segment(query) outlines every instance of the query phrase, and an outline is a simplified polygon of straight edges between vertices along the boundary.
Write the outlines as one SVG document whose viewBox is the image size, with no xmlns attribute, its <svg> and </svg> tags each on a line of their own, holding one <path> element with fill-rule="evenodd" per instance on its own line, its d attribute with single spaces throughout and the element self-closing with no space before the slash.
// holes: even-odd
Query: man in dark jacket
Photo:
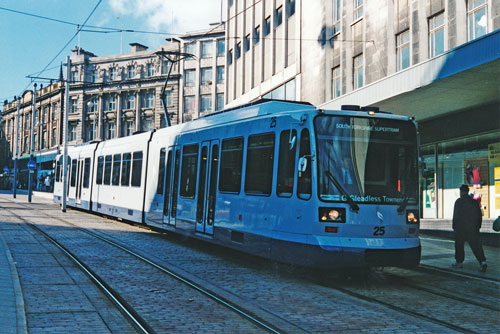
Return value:
<svg viewBox="0 0 500 334">
<path fill-rule="evenodd" d="M 454 207 L 453 220 L 453 229 L 455 232 L 455 256 L 456 262 L 453 267 L 458 268 L 462 268 L 462 264 L 465 256 L 464 251 L 464 244 L 466 240 L 468 242 L 476 258 L 480 264 L 480 271 L 485 272 L 487 268 L 486 260 L 482 246 L 479 231 L 481 227 L 482 219 L 482 215 L 481 210 L 477 202 L 472 198 L 468 194 L 469 189 L 467 185 L 462 185 L 460 188 L 460 198 L 456 200 Z"/>
</svg>

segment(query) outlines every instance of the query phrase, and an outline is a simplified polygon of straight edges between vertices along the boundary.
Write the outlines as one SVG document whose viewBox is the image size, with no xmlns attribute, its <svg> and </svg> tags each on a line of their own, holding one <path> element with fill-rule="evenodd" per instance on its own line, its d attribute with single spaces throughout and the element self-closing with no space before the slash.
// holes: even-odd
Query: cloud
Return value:
<svg viewBox="0 0 500 334">
<path fill-rule="evenodd" d="M 156 31 L 167 31 L 176 34 L 182 34 L 192 31 L 208 29 L 208 23 L 221 21 L 221 0 L 110 0 L 109 3 L 114 15 L 121 16 L 131 16 L 142 21 L 145 29 Z M 223 15 L 225 16 L 225 7 Z"/>
</svg>

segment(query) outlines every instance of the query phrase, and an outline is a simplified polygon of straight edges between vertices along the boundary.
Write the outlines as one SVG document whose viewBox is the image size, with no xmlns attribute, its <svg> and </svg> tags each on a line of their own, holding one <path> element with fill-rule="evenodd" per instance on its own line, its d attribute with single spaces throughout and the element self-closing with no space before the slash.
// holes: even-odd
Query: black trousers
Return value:
<svg viewBox="0 0 500 334">
<path fill-rule="evenodd" d="M 486 260 L 481 242 L 480 237 L 479 231 L 475 232 L 471 232 L 455 231 L 455 256 L 456 262 L 462 263 L 465 257 L 464 246 L 466 240 L 468 242 L 477 260 L 481 263 Z"/>
</svg>

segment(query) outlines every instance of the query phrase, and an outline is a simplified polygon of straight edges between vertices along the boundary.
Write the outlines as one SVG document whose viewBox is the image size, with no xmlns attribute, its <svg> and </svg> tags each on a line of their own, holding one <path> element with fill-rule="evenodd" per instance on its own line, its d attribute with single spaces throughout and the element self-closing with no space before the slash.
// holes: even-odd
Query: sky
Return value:
<svg viewBox="0 0 500 334">
<path fill-rule="evenodd" d="M 27 75 L 58 79 L 60 65 L 77 45 L 99 56 L 119 54 L 122 46 L 124 54 L 130 51 L 129 43 L 137 42 L 145 45 L 154 50 L 165 42 L 165 38 L 174 37 L 189 32 L 209 29 L 209 24 L 226 19 L 225 0 L 41 0 L 0 0 L 0 109 L 4 100 L 12 101 L 15 96 L 20 96 L 27 89 L 33 89 L 33 83 L 47 85 L 47 80 L 31 80 Z M 123 32 L 115 32 L 102 33 L 103 29 L 99 29 L 93 27 L 123 29 L 148 32 L 149 33 Z M 86 24 L 93 26 L 81 29 L 94 31 L 83 31 L 77 36 L 78 24 L 82 25 L 93 11 Z M 32 16 L 40 16 L 66 22 L 62 23 Z M 224 6 L 221 10 L 221 1 Z M 39 74 L 46 67 L 45 71 Z"/>
</svg>

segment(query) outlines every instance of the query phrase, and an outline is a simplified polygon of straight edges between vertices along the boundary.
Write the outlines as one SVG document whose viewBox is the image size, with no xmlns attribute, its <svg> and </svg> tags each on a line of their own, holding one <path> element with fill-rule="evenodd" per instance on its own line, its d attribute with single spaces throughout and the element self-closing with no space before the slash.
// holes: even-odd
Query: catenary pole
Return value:
<svg viewBox="0 0 500 334">
<path fill-rule="evenodd" d="M 13 198 L 16 198 L 17 187 L 18 173 L 18 166 L 19 144 L 19 127 L 20 109 L 21 97 L 17 97 L 17 106 L 16 125 L 16 129 L 15 136 L 16 134 L 15 146 L 15 150 L 14 169 L 14 173 L 13 192 Z"/>
<path fill-rule="evenodd" d="M 63 135 L 63 189 L 62 204 L 61 208 L 62 212 L 66 212 L 67 183 L 68 169 L 68 163 L 67 159 L 68 151 L 68 120 L 69 98 L 69 80 L 71 64 L 70 58 L 71 57 L 67 56 L 66 65 L 66 82 L 65 87 L 64 110 Z"/>
<path fill-rule="evenodd" d="M 35 82 L 32 97 L 32 106 L 31 125 L 31 129 L 30 152 L 30 159 L 28 160 L 32 161 L 34 157 L 35 144 L 34 141 L 35 122 L 36 114 L 36 99 L 37 85 Z M 33 176 L 34 172 L 30 171 L 29 170 L 28 179 L 28 202 L 32 201 Z"/>
</svg>

